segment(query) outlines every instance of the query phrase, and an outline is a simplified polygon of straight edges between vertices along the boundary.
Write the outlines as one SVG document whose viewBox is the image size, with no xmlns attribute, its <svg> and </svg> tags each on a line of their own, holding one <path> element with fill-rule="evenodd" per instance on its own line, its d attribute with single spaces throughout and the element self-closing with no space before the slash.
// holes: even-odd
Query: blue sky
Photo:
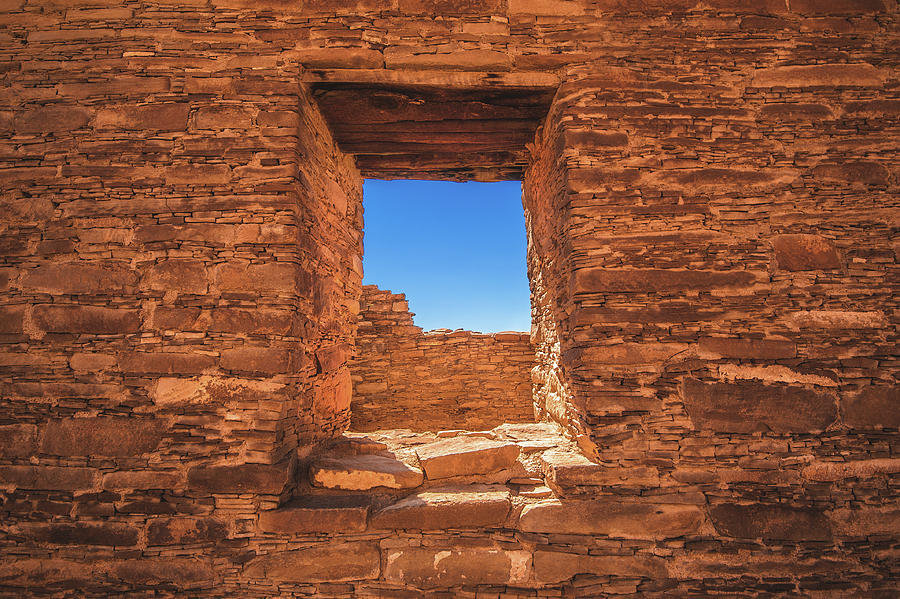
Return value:
<svg viewBox="0 0 900 599">
<path fill-rule="evenodd" d="M 479 183 L 407 180 L 387 181 L 370 179 L 364 182 L 365 233 L 364 242 L 364 284 L 373 284 L 396 293 L 405 293 L 416 324 L 426 330 L 438 328 L 461 328 L 488 333 L 509 330 L 530 332 L 530 301 L 526 270 L 526 238 L 520 182 Z"/>
</svg>

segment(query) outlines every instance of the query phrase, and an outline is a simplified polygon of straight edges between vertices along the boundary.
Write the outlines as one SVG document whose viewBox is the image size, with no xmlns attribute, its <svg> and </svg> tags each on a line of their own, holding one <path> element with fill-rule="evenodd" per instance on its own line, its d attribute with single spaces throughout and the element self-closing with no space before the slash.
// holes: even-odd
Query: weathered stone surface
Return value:
<svg viewBox="0 0 900 599">
<path fill-rule="evenodd" d="M 897 386 L 877 385 L 870 385 L 853 394 L 846 394 L 841 397 L 841 411 L 843 423 L 847 426 L 854 429 L 893 428 L 900 428 L 900 390 Z"/>
<path fill-rule="evenodd" d="M 142 490 L 152 489 L 165 490 L 171 490 L 183 486 L 183 478 L 181 474 L 175 472 L 146 470 L 134 471 L 123 470 L 103 475 L 101 488 L 109 490 L 123 490 L 127 489 Z"/>
<path fill-rule="evenodd" d="M 88 294 L 109 295 L 130 294 L 135 290 L 138 278 L 137 273 L 125 263 L 116 262 L 95 263 L 84 261 L 82 262 L 64 262 L 42 265 L 27 271 L 22 279 L 22 286 L 26 289 L 53 294 Z"/>
<path fill-rule="evenodd" d="M 78 523 L 74 524 L 58 523 L 51 524 L 30 524 L 21 526 L 22 531 L 25 536 L 37 542 L 66 545 L 95 545 L 127 547 L 136 545 L 138 541 L 139 531 L 136 527 L 120 524 L 107 523 L 103 524 L 94 524 Z"/>
<path fill-rule="evenodd" d="M 351 352 L 351 346 L 348 344 L 337 344 L 324 347 L 316 351 L 316 358 L 320 372 L 331 372 L 346 364 Z"/>
<path fill-rule="evenodd" d="M 167 428 L 165 421 L 155 418 L 92 417 L 88 418 L 70 418 L 62 420 L 52 420 L 48 422 L 43 438 L 41 453 L 65 456 L 106 456 L 123 457 L 136 456 L 154 451 L 162 440 Z"/>
<path fill-rule="evenodd" d="M 281 494 L 289 483 L 295 466 L 291 460 L 286 460 L 276 464 L 250 464 L 215 466 L 196 466 L 188 469 L 188 487 L 194 490 L 215 493 L 238 493 Z"/>
<path fill-rule="evenodd" d="M 370 523 L 373 528 L 398 529 L 446 530 L 452 528 L 462 528 L 499 527 L 504 524 L 510 509 L 509 491 L 506 487 L 487 485 L 466 485 L 459 486 L 434 488 L 416 493 L 386 507 L 373 515 Z"/>
<path fill-rule="evenodd" d="M 303 64 L 307 68 L 381 68 L 384 64 L 384 56 L 380 51 L 363 48 L 303 48 L 295 51 L 294 55 L 299 63 Z"/>
<path fill-rule="evenodd" d="M 197 129 L 247 129 L 253 125 L 254 113 L 251 107 L 238 105 L 225 105 L 223 106 L 209 106 L 198 108 L 193 117 L 193 126 Z"/>
<path fill-rule="evenodd" d="M 767 278 L 761 273 L 743 270 L 723 271 L 644 269 L 583 268 L 575 271 L 571 289 L 573 293 L 634 293 L 667 292 L 694 290 L 704 290 L 735 287 L 747 287 Z"/>
<path fill-rule="evenodd" d="M 833 269 L 841 268 L 840 254 L 829 240 L 817 235 L 790 235 L 780 235 L 773 238 L 772 242 L 775 252 L 775 259 L 779 269 L 793 271 Z"/>
<path fill-rule="evenodd" d="M 37 426 L 33 424 L 12 424 L 8 425 L 0 425 L 0 456 L 5 458 L 24 457 L 28 457 L 35 454 L 37 450 L 39 438 L 39 431 Z"/>
<path fill-rule="evenodd" d="M 829 541 L 832 537 L 830 526 L 827 518 L 819 511 L 813 509 L 771 504 L 721 504 L 709 508 L 710 516 L 717 531 L 724 536 L 749 539 L 761 538 L 765 540 L 794 541 Z"/>
<path fill-rule="evenodd" d="M 385 49 L 384 56 L 386 68 L 399 68 L 436 69 L 486 71 L 508 71 L 511 67 L 511 59 L 506 53 L 489 50 L 460 50 L 447 53 L 419 53 L 417 49 L 397 48 Z"/>
<path fill-rule="evenodd" d="M 828 514 L 833 532 L 836 536 L 865 537 L 875 535 L 882 535 L 893 536 L 900 535 L 900 509 L 894 506 L 887 506 L 883 507 L 863 507 L 845 508 L 832 511 Z"/>
<path fill-rule="evenodd" d="M 329 542 L 293 551 L 285 551 L 266 554 L 251 560 L 244 569 L 243 575 L 248 578 L 263 578 L 269 581 L 302 583 L 325 582 L 332 582 L 373 579 L 379 577 L 381 570 L 380 553 L 377 544 L 368 542 Z"/>
<path fill-rule="evenodd" d="M 877 311 L 811 310 L 804 310 L 795 312 L 785 315 L 784 319 L 788 327 L 793 330 L 816 329 L 876 329 L 882 327 L 886 322 L 884 313 Z"/>
<path fill-rule="evenodd" d="M 285 293 L 294 292 L 296 288 L 295 280 L 298 270 L 297 265 L 288 263 L 250 264 L 245 265 L 232 263 L 227 263 L 218 267 L 215 272 L 215 283 L 222 292 Z"/>
<path fill-rule="evenodd" d="M 284 310 L 245 309 L 221 307 L 210 311 L 210 318 L 209 331 L 236 333 L 268 335 L 288 335 L 293 325 L 293 315 L 290 311 Z"/>
<path fill-rule="evenodd" d="M 716 168 L 704 168 L 700 169 L 677 169 L 658 173 L 648 180 L 657 181 L 664 185 L 704 191 L 733 187 L 738 188 L 769 189 L 788 186 L 797 179 L 799 173 L 791 169 L 765 170 L 747 170 Z"/>
<path fill-rule="evenodd" d="M 629 503 L 607 500 L 561 500 L 552 499 L 526 506 L 520 517 L 517 529 L 528 532 L 587 535 L 606 535 L 619 538 L 654 539 L 672 538 L 698 533 L 705 518 L 701 509 L 694 505 Z"/>
<path fill-rule="evenodd" d="M 51 305 L 38 305 L 33 308 L 32 317 L 35 326 L 45 332 L 58 333 L 99 334 L 107 335 L 112 334 L 127 334 L 139 332 L 141 325 L 141 314 L 139 310 L 109 308 L 93 306 Z"/>
<path fill-rule="evenodd" d="M 630 486 L 655 487 L 659 485 L 659 473 L 655 467 L 639 466 L 606 466 L 595 463 L 579 453 L 556 451 L 543 452 L 541 456 L 541 469 L 548 481 L 553 483 L 559 487 L 582 486 Z"/>
<path fill-rule="evenodd" d="M 830 119 L 833 116 L 832 111 L 829 107 L 821 104 L 797 103 L 769 103 L 762 106 L 759 113 L 761 118 L 775 120 L 792 122 L 793 121 L 817 121 Z"/>
<path fill-rule="evenodd" d="M 900 473 L 900 459 L 894 458 L 883 458 L 881 459 L 857 460 L 842 462 L 828 462 L 824 461 L 814 462 L 803 468 L 802 475 L 805 479 L 821 482 L 831 482 L 850 478 L 869 479 L 881 475 Z"/>
<path fill-rule="evenodd" d="M 427 478 L 432 480 L 457 476 L 486 474 L 507 468 L 514 464 L 519 454 L 519 447 L 512 443 L 482 438 L 456 437 L 421 446 L 415 450 Z"/>
<path fill-rule="evenodd" d="M 702 353 L 719 358 L 753 359 L 772 360 L 794 358 L 796 354 L 796 344 L 791 341 L 776 339 L 740 339 L 721 337 L 700 337 L 699 342 L 699 348 Z"/>
<path fill-rule="evenodd" d="M 493 584 L 498 585 L 524 583 L 529 577 L 531 566 L 531 553 L 526 551 L 509 551 L 491 548 L 473 548 L 467 549 L 431 547 L 432 548 L 414 548 L 392 549 L 387 551 L 384 578 L 389 581 L 410 584 L 422 588 L 449 587 L 457 585 L 466 585 Z"/>
<path fill-rule="evenodd" d="M 758 70 L 751 79 L 750 85 L 754 87 L 790 87 L 849 86 L 863 86 L 874 87 L 881 86 L 886 78 L 886 74 L 881 70 L 867 63 L 856 63 L 852 64 L 829 64 L 773 67 Z"/>
<path fill-rule="evenodd" d="M 629 578 L 648 578 L 656 580 L 668 577 L 664 560 L 659 557 L 595 555 L 587 555 L 547 551 L 535 551 L 533 565 L 535 579 L 540 582 L 555 583 L 572 579 L 576 574 L 590 574 L 596 576 L 615 576 Z"/>
<path fill-rule="evenodd" d="M 119 356 L 118 364 L 120 369 L 124 372 L 136 374 L 179 374 L 184 375 L 199 374 L 215 366 L 216 361 L 213 356 L 197 353 L 169 352 L 130 352 Z"/>
<path fill-rule="evenodd" d="M 707 383 L 688 377 L 681 386 L 686 410 L 696 428 L 725 432 L 746 433 L 761 431 L 785 433 L 822 431 L 835 421 L 837 414 L 835 398 L 829 393 L 794 385 L 775 384 L 771 385 L 744 379 L 733 383 Z"/>
<path fill-rule="evenodd" d="M 884 186 L 889 184 L 891 179 L 891 173 L 885 165 L 874 162 L 859 161 L 832 165 L 817 165 L 813 170 L 814 177 L 824 181 L 845 183 Z"/>
<path fill-rule="evenodd" d="M 157 518 L 152 520 L 147 529 L 147 542 L 151 545 L 178 545 L 214 542 L 222 540 L 228 537 L 228 528 L 226 523 L 220 519 L 206 517 L 196 518 L 175 517 L 177 518 Z"/>
<path fill-rule="evenodd" d="M 608 365 L 617 365 L 615 366 L 659 363 L 664 362 L 687 350 L 689 346 L 685 344 L 671 343 L 621 343 L 613 345 L 597 345 L 568 352 L 564 355 L 564 359 L 587 366 Z"/>
<path fill-rule="evenodd" d="M 45 133 L 60 133 L 75 130 L 85 126 L 89 122 L 91 113 L 85 108 L 78 106 L 58 106 L 50 105 L 26 111 L 17 118 L 14 123 L 16 132 L 24 134 Z"/>
<path fill-rule="evenodd" d="M 177 131 L 186 130 L 190 104 L 186 103 L 161 103 L 159 104 L 135 105 L 120 105 L 99 110 L 93 120 L 93 127 L 101 129 L 149 130 Z"/>
<path fill-rule="evenodd" d="M 25 305 L 19 305 L 17 306 L 4 306 L 0 307 L 0 334 L 21 334 L 23 331 L 23 321 L 25 313 Z"/>
<path fill-rule="evenodd" d="M 187 294 L 203 295 L 208 291 L 207 272 L 203 262 L 189 259 L 169 259 L 160 261 L 144 269 L 143 284 L 152 290 L 171 291 Z"/>
<path fill-rule="evenodd" d="M 299 498 L 277 509 L 264 511 L 259 514 L 259 529 L 264 532 L 283 534 L 328 533 L 352 533 L 366 531 L 370 499 L 368 496 L 347 496 L 343 495 L 325 496 L 314 495 Z"/>
<path fill-rule="evenodd" d="M 261 373 L 270 374 L 288 372 L 291 364 L 291 356 L 288 350 L 274 347 L 259 347 L 244 346 L 222 351 L 220 364 L 223 369 L 243 373 Z"/>
<path fill-rule="evenodd" d="M 405 463 L 394 457 L 372 454 L 364 454 L 333 458 L 319 458 L 310 465 L 310 479 L 313 485 L 327 488 L 351 490 L 365 490 L 383 487 L 398 489 L 415 488 L 423 483 L 422 471 Z"/>
<path fill-rule="evenodd" d="M 218 578 L 210 560 L 199 559 L 165 556 L 167 557 L 143 557 L 138 559 L 114 560 L 101 563 L 94 570 L 116 580 L 128 583 L 151 586 L 167 583 L 182 588 L 188 588 L 199 586 L 202 582 L 211 583 Z"/>
</svg>

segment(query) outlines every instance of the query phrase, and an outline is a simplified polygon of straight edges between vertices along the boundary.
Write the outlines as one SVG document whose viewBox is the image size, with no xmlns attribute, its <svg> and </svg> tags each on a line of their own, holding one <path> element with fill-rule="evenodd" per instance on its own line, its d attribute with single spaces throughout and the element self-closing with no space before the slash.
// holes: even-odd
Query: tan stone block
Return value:
<svg viewBox="0 0 900 599">
<path fill-rule="evenodd" d="M 886 7 L 883 0 L 791 0 L 790 5 L 791 12 L 802 14 L 855 15 L 886 12 Z"/>
<path fill-rule="evenodd" d="M 208 289 L 208 283 L 206 266 L 202 261 L 190 259 L 165 259 L 144 268 L 143 285 L 153 290 L 164 291 L 174 291 L 185 294 L 202 295 L 206 294 Z"/>
<path fill-rule="evenodd" d="M 165 557 L 144 557 L 133 559 L 105 561 L 95 566 L 95 572 L 101 572 L 109 578 L 130 584 L 152 587 L 170 583 L 179 588 L 187 588 L 207 586 L 219 579 L 210 560 L 168 556 Z"/>
<path fill-rule="evenodd" d="M 507 53 L 490 50 L 458 50 L 447 53 L 416 53 L 412 49 L 400 47 L 388 47 L 384 52 L 385 67 L 389 69 L 417 68 L 421 69 L 479 71 L 511 71 L 512 63 Z"/>
<path fill-rule="evenodd" d="M 286 310 L 250 309 L 221 307 L 212 309 L 210 313 L 211 319 L 209 327 L 209 331 L 266 335 L 289 335 L 293 325 L 294 315 L 291 311 Z"/>
<path fill-rule="evenodd" d="M 455 528 L 502 528 L 511 509 L 508 487 L 496 485 L 460 485 L 458 486 L 433 488 L 414 494 L 386 507 L 373 515 L 370 522 L 373 528 L 394 529 L 444 530 Z"/>
<path fill-rule="evenodd" d="M 181 545 L 199 543 L 209 543 L 223 540 L 229 536 L 227 523 L 219 519 L 207 517 L 194 518 L 190 517 L 174 517 L 172 518 L 159 518 L 151 520 L 147 528 L 147 541 L 149 545 Z"/>
<path fill-rule="evenodd" d="M 96 469 L 70 466 L 63 467 L 53 466 L 8 466 L 0 465 L 0 479 L 5 484 L 24 489 L 71 491 L 80 490 L 87 490 L 94 487 L 98 472 Z"/>
<path fill-rule="evenodd" d="M 414 488 L 422 484 L 423 480 L 422 471 L 395 458 L 381 455 L 364 454 L 341 457 L 321 458 L 311 463 L 309 473 L 311 483 L 315 486 L 335 489 L 354 490 L 366 490 L 382 487 L 397 489 Z"/>
<path fill-rule="evenodd" d="M 251 464 L 212 466 L 194 466 L 188 470 L 188 485 L 190 489 L 214 493 L 246 493 L 280 495 L 292 481 L 292 477 L 294 470 L 294 462 L 290 460 L 285 460 L 276 464 Z"/>
<path fill-rule="evenodd" d="M 799 103 L 769 103 L 762 106 L 759 113 L 761 119 L 767 120 L 788 122 L 805 121 L 811 121 L 818 122 L 824 120 L 829 120 L 833 118 L 832 110 L 827 106 L 821 104 Z"/>
<path fill-rule="evenodd" d="M 116 360 L 115 355 L 92 352 L 80 352 L 72 355 L 69 360 L 69 364 L 72 369 L 76 371 L 89 371 L 100 372 L 110 369 L 116 365 Z"/>
<path fill-rule="evenodd" d="M 365 531 L 371 497 L 365 496 L 318 496 L 314 495 L 297 499 L 286 505 L 274 510 L 261 511 L 259 515 L 259 529 L 264 532 L 283 534 L 327 533 L 349 533 Z"/>
<path fill-rule="evenodd" d="M 652 556 L 634 556 L 588 555 L 539 550 L 535 552 L 533 565 L 535 580 L 542 583 L 557 583 L 572 579 L 575 575 L 584 574 L 603 577 L 611 576 L 631 578 L 649 578 L 655 580 L 667 578 L 668 574 L 664 559 Z"/>
<path fill-rule="evenodd" d="M 165 184 L 174 185 L 213 185 L 229 183 L 232 179 L 231 169 L 227 165 L 219 164 L 204 164 L 200 165 L 184 165 L 168 167 L 157 169 L 154 175 L 162 178 Z"/>
<path fill-rule="evenodd" d="M 269 581 L 303 583 L 348 581 L 355 580 L 371 580 L 379 577 L 381 570 L 381 557 L 377 544 L 369 542 L 335 542 L 331 541 L 292 551 L 281 551 L 262 555 L 250 561 L 244 568 L 244 576 L 251 579 L 263 579 Z"/>
<path fill-rule="evenodd" d="M 518 15 L 565 16 L 578 16 L 584 14 L 584 9 L 582 3 L 578 0 L 508 0 L 508 15 Z"/>
<path fill-rule="evenodd" d="M 513 443 L 483 438 L 458 437 L 438 441 L 417 447 L 416 453 L 427 477 L 432 480 L 457 476 L 487 474 L 511 467 L 515 464 L 520 451 L 519 447 Z"/>
<path fill-rule="evenodd" d="M 671 343 L 621 343 L 614 345 L 595 345 L 564 354 L 563 360 L 581 364 L 589 367 L 599 365 L 630 365 L 662 363 L 687 350 L 689 346 L 685 344 Z"/>
<path fill-rule="evenodd" d="M 183 487 L 183 478 L 181 474 L 168 471 L 138 470 L 134 471 L 123 471 L 110 472 L 104 475 L 101 484 L 102 488 L 108 490 L 171 490 Z"/>
<path fill-rule="evenodd" d="M 64 294 L 82 294 L 115 295 L 130 294 L 136 291 L 138 277 L 137 272 L 130 268 L 128 263 L 112 261 L 101 262 L 73 261 L 71 262 L 59 262 L 41 265 L 27 271 L 22 278 L 22 289 L 48 293 L 53 295 Z"/>
<path fill-rule="evenodd" d="M 135 105 L 122 105 L 101 109 L 94 118 L 93 127 L 101 129 L 147 130 L 180 131 L 186 130 L 188 117 L 190 110 L 190 103 L 161 103 L 159 104 Z"/>
<path fill-rule="evenodd" d="M 791 271 L 832 269 L 839 269 L 841 265 L 840 255 L 831 241 L 818 235 L 793 234 L 789 235 L 780 235 L 773 238 L 772 242 L 775 253 L 775 259 L 779 269 Z"/>
<path fill-rule="evenodd" d="M 14 305 L 12 306 L 0 306 L 0 334 L 23 334 L 23 323 L 25 312 L 25 305 Z"/>
<path fill-rule="evenodd" d="M 755 283 L 768 280 L 768 276 L 761 272 L 741 270 L 726 271 L 659 269 L 625 269 L 601 267 L 597 268 L 583 268 L 575 271 L 572 286 L 573 293 L 635 293 L 666 292 L 692 290 L 704 290 L 750 286 Z"/>
<path fill-rule="evenodd" d="M 316 351 L 316 358 L 320 372 L 330 372 L 344 366 L 350 357 L 352 348 L 349 344 L 344 343 L 326 346 L 321 348 Z"/>
<path fill-rule="evenodd" d="M 43 436 L 42 453 L 64 456 L 105 456 L 130 457 L 152 452 L 160 445 L 167 428 L 166 422 L 157 419 L 117 417 L 90 417 L 86 418 L 70 418 L 62 420 L 52 420 L 48 422 Z"/>
<path fill-rule="evenodd" d="M 34 307 L 32 315 L 33 324 L 42 331 L 56 333 L 107 334 L 127 334 L 139 332 L 141 326 L 141 314 L 139 310 L 134 310 L 88 306 L 64 305 L 53 305 L 41 304 Z"/>
<path fill-rule="evenodd" d="M 852 86 L 881 87 L 887 78 L 886 72 L 867 63 L 852 63 L 850 64 L 827 64 L 773 67 L 760 69 L 755 72 L 750 82 L 750 86 L 759 88 L 772 87 L 825 87 Z"/>
<path fill-rule="evenodd" d="M 39 559 L 25 558 L 0 562 L 0 576 L 10 587 L 40 588 L 46 585 L 63 584 L 73 587 L 80 587 L 90 583 L 94 575 L 90 565 L 79 561 L 58 559 L 43 557 Z"/>
<path fill-rule="evenodd" d="M 76 98 L 106 97 L 124 95 L 134 95 L 142 98 L 150 94 L 163 93 L 170 91 L 171 80 L 167 77 L 135 77 L 118 75 L 110 75 L 110 79 L 105 81 L 85 83 L 61 83 L 56 86 L 59 95 L 63 97 Z"/>
<path fill-rule="evenodd" d="M 579 453 L 556 451 L 551 450 L 543 453 L 541 457 L 541 468 L 546 477 L 560 487 L 579 486 L 630 486 L 657 487 L 661 483 L 658 471 L 655 467 L 641 466 L 606 466 L 595 463 Z"/>
<path fill-rule="evenodd" d="M 61 133 L 76 130 L 86 126 L 90 119 L 91 112 L 85 107 L 49 105 L 27 111 L 19 115 L 14 122 L 15 131 L 20 134 L 35 133 Z"/>
<path fill-rule="evenodd" d="M 868 116 L 893 116 L 900 115 L 900 100 L 881 99 L 875 100 L 854 101 L 848 102 L 843 105 L 844 112 L 850 114 L 860 114 Z"/>
<path fill-rule="evenodd" d="M 822 512 L 814 509 L 777 504 L 719 504 L 711 507 L 709 511 L 712 522 L 719 534 L 728 537 L 751 539 L 761 538 L 765 540 L 798 541 L 830 541 L 832 537 L 829 521 Z"/>
<path fill-rule="evenodd" d="M 367 48 L 302 48 L 290 52 L 291 56 L 307 69 L 326 68 L 342 69 L 347 68 L 384 68 L 384 56 L 380 51 Z"/>
<path fill-rule="evenodd" d="M 819 180 L 855 184 L 884 186 L 890 184 L 891 178 L 891 173 L 885 165 L 876 162 L 866 161 L 856 161 L 839 164 L 831 164 L 819 165 L 813 168 L 813 176 Z"/>
<path fill-rule="evenodd" d="M 791 341 L 776 339 L 740 339 L 720 337 L 701 337 L 698 342 L 701 353 L 706 354 L 710 357 L 723 358 L 750 359 L 776 360 L 781 359 L 787 359 L 796 357 L 796 344 Z"/>
<path fill-rule="evenodd" d="M 841 462 L 823 461 L 814 462 L 803 468 L 802 475 L 805 479 L 820 482 L 833 482 L 851 478 L 870 480 L 877 476 L 900 473 L 900 459 L 894 458 L 882 458 L 876 459 L 845 461 Z"/>
<path fill-rule="evenodd" d="M 154 329 L 159 330 L 192 331 L 204 331 L 208 329 L 208 322 L 201 318 L 201 309 L 176 306 L 156 306 L 152 312 L 152 325 Z"/>
<path fill-rule="evenodd" d="M 40 523 L 27 523 L 19 526 L 23 535 L 35 541 L 57 545 L 91 545 L 127 547 L 137 545 L 139 529 L 128 525 L 110 523 L 100 524 L 77 523 L 73 524 L 63 523 L 44 524 Z"/>
<path fill-rule="evenodd" d="M 857 393 L 844 395 L 841 399 L 841 411 L 844 424 L 853 429 L 900 428 L 900 386 L 872 385 L 863 388 Z"/>
<path fill-rule="evenodd" d="M 194 129 L 211 129 L 215 130 L 224 129 L 248 129 L 254 126 L 254 119 L 255 111 L 247 107 L 238 105 L 217 105 L 198 108 L 194 115 L 193 123 Z"/>
<path fill-rule="evenodd" d="M 226 350 L 221 352 L 220 364 L 223 369 L 235 372 L 272 374 L 279 373 L 288 373 L 291 366 L 291 354 L 289 350 L 271 347 L 262 347 L 243 346 Z"/>
<path fill-rule="evenodd" d="M 215 283 L 222 292 L 280 293 L 296 293 L 299 268 L 296 264 L 280 262 L 272 262 L 264 264 L 248 264 L 228 263 L 220 265 L 215 271 Z"/>
<path fill-rule="evenodd" d="M 0 456 L 5 458 L 14 457 L 29 457 L 37 453 L 39 434 L 37 426 L 33 424 L 12 424 L 8 425 L 0 425 Z"/>
<path fill-rule="evenodd" d="M 819 329 L 856 329 L 881 328 L 888 325 L 884 313 L 877 311 L 864 311 L 818 310 L 807 310 L 786 314 L 783 319 L 790 330 Z"/>
<path fill-rule="evenodd" d="M 769 385 L 759 382 L 743 381 L 732 383 L 707 383 L 689 377 L 682 385 L 682 394 L 687 412 L 695 426 L 700 429 L 739 433 L 751 433 L 757 431 L 770 431 L 778 433 L 804 433 L 824 430 L 836 420 L 837 412 L 834 396 L 830 393 L 796 385 L 773 384 Z"/>
<path fill-rule="evenodd" d="M 119 356 L 119 367 L 124 373 L 139 374 L 179 374 L 184 375 L 199 374 L 215 366 L 216 362 L 214 357 L 207 354 L 179 352 L 126 352 Z"/>
<path fill-rule="evenodd" d="M 527 582 L 531 569 L 531 552 L 519 550 L 509 551 L 497 548 L 482 548 L 432 547 L 424 548 L 410 547 L 387 550 L 384 575 L 384 580 L 426 588 L 485 585 L 521 584 Z"/>
<path fill-rule="evenodd" d="M 402 14 L 413 15 L 423 15 L 433 18 L 437 16 L 488 15 L 503 15 L 506 10 L 506 2 L 502 0 L 400 0 L 399 10 Z"/>
<path fill-rule="evenodd" d="M 900 509 L 892 505 L 887 505 L 882 507 L 870 506 L 861 506 L 834 510 L 828 514 L 832 530 L 836 536 L 864 537 L 875 536 L 882 536 L 895 537 L 900 534 Z"/>
<path fill-rule="evenodd" d="M 674 538 L 686 535 L 698 534 L 705 519 L 703 511 L 698 506 L 681 504 L 656 504 L 612 501 L 603 499 L 597 500 L 559 500 L 553 499 L 526 506 L 520 517 L 518 529 L 527 532 L 585 535 L 606 535 L 617 538 L 656 539 Z"/>
<path fill-rule="evenodd" d="M 653 182 L 668 187 L 699 191 L 721 190 L 730 188 L 739 189 L 751 189 L 766 190 L 788 186 L 799 179 L 800 174 L 797 170 L 788 168 L 747 170 L 718 168 L 700 168 L 698 169 L 676 169 L 660 171 L 651 175 L 644 177 L 647 183 Z"/>
</svg>

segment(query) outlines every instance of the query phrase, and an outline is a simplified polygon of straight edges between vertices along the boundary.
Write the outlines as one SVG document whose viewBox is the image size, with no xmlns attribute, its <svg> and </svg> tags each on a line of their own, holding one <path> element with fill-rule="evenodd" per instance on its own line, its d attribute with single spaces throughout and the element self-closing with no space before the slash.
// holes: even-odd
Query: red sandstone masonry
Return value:
<svg viewBox="0 0 900 599">
<path fill-rule="evenodd" d="M 507 422 L 529 422 L 534 420 L 531 389 L 531 371 L 535 359 L 528 334 L 511 332 L 486 335 L 461 330 L 450 332 L 426 332 L 415 326 L 404 294 L 396 294 L 371 285 L 363 287 L 359 327 L 356 342 L 356 355 L 350 365 L 354 383 L 351 407 L 351 431 L 405 428 L 419 431 L 456 429 L 483 430 Z"/>
</svg>

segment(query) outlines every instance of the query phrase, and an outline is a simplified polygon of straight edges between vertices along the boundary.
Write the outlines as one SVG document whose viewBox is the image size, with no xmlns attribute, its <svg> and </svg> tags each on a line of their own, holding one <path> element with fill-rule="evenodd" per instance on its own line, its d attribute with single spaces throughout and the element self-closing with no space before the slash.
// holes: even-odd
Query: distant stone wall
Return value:
<svg viewBox="0 0 900 599">
<path fill-rule="evenodd" d="M 351 406 L 351 430 L 361 431 L 397 428 L 420 430 L 464 429 L 478 430 L 495 426 L 504 422 L 529 422 L 533 420 L 530 371 L 535 360 L 528 333 L 477 334 L 470 331 L 426 332 L 414 325 L 404 294 L 397 294 L 371 286 L 364 286 L 356 345 L 357 353 L 351 365 L 354 388 Z"/>
</svg>

